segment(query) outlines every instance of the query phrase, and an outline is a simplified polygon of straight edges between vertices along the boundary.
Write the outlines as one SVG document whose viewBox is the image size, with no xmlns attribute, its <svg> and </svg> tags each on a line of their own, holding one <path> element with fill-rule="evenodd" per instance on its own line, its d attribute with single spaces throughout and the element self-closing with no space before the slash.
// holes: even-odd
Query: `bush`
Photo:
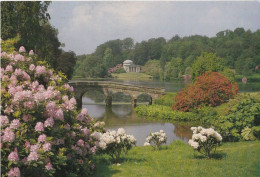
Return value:
<svg viewBox="0 0 260 177">
<path fill-rule="evenodd" d="M 186 111 L 191 111 L 192 109 L 196 109 L 203 106 L 210 106 L 214 107 L 219 105 L 229 100 L 229 99 L 234 97 L 238 92 L 238 87 L 236 83 L 235 82 L 231 83 L 228 79 L 220 74 L 221 73 L 207 71 L 204 74 L 197 78 L 195 82 L 191 85 L 187 85 L 175 98 L 176 101 L 172 108 L 175 110 Z"/>
<path fill-rule="evenodd" d="M 57 76 L 44 62 L 36 61 L 36 57 L 31 50 L 29 56 L 25 53 L 25 49 L 21 46 L 19 53 L 15 52 L 10 54 L 2 52 L 0 57 L 5 61 L 1 67 L 1 114 L 0 118 L 1 124 L 1 170 L 2 176 L 40 176 L 88 176 L 94 167 L 93 160 L 99 141 L 90 135 L 93 131 L 102 130 L 99 126 L 94 126 L 94 122 L 85 108 L 80 113 L 76 109 L 76 101 L 73 95 L 73 88 L 65 83 L 65 78 L 60 72 Z"/>
<path fill-rule="evenodd" d="M 135 112 L 140 116 L 151 118 L 162 119 L 174 120 L 183 121 L 194 121 L 198 119 L 198 118 L 195 113 L 189 112 L 183 112 L 172 110 L 171 107 L 167 106 L 157 105 L 141 105 L 135 108 Z"/>
<path fill-rule="evenodd" d="M 215 151 L 217 146 L 221 144 L 220 143 L 222 140 L 222 136 L 213 129 L 211 128 L 207 129 L 203 129 L 205 128 L 198 126 L 200 127 L 191 127 L 191 129 L 193 132 L 192 139 L 190 139 L 188 143 L 196 150 L 205 156 L 205 157 L 210 158 L 211 156 L 212 151 Z"/>
<path fill-rule="evenodd" d="M 110 68 L 109 67 L 108 74 L 117 73 L 117 74 L 122 73 L 126 73 L 125 69 L 124 69 L 122 64 L 118 64 L 114 67 Z"/>
<path fill-rule="evenodd" d="M 173 98 L 178 94 L 176 93 L 166 93 L 166 95 L 162 96 L 162 97 L 155 100 L 154 103 L 158 105 L 162 105 L 172 107 L 172 106 L 175 102 L 175 100 Z"/>
<path fill-rule="evenodd" d="M 224 140 L 228 141 L 251 140 L 259 139 L 260 137 L 260 93 L 258 92 L 259 93 L 249 94 L 241 94 L 236 100 L 232 100 L 229 104 L 228 109 L 229 110 L 226 115 L 222 116 L 220 116 L 214 124 L 215 127 L 222 133 Z"/>
<path fill-rule="evenodd" d="M 99 134 L 99 132 L 96 136 L 100 139 L 99 145 L 102 151 L 110 155 L 115 163 L 119 162 L 119 159 L 122 152 L 126 153 L 136 144 L 136 140 L 132 135 L 128 135 L 126 134 L 124 129 L 122 128 L 120 128 L 116 131 L 107 131 L 107 132 L 103 134 Z"/>
<path fill-rule="evenodd" d="M 167 140 L 167 138 L 165 132 L 162 130 L 159 131 L 161 132 L 157 132 L 151 133 L 147 136 L 146 141 L 144 144 L 144 146 L 151 146 L 155 149 L 158 148 L 156 149 L 160 149 L 162 144 L 165 144 Z"/>
</svg>

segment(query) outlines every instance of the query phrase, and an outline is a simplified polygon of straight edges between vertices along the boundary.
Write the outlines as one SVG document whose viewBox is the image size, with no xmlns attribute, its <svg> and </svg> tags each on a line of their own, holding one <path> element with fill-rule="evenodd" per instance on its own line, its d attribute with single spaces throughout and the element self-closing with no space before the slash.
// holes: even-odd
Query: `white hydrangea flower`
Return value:
<svg viewBox="0 0 260 177">
<path fill-rule="evenodd" d="M 102 142 L 99 142 L 99 147 L 101 147 L 103 149 L 107 148 L 106 147 L 106 143 L 104 141 L 100 141 Z"/>
<path fill-rule="evenodd" d="M 200 138 L 201 142 L 206 142 L 207 141 L 207 137 L 205 136 L 201 136 Z"/>
<path fill-rule="evenodd" d="M 144 146 L 150 146 L 150 143 L 146 142 L 145 141 Z"/>
<path fill-rule="evenodd" d="M 119 128 L 117 132 L 118 135 L 124 135 L 125 134 L 125 130 L 123 128 Z"/>
</svg>

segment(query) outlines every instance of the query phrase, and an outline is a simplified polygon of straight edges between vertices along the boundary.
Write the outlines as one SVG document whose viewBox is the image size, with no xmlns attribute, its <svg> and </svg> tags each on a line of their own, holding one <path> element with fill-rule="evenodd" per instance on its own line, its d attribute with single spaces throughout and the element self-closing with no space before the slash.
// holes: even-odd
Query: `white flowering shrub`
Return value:
<svg viewBox="0 0 260 177">
<path fill-rule="evenodd" d="M 1 57 L 1 114 L 0 118 L 1 128 L 1 176 L 17 177 L 22 176 L 88 176 L 94 167 L 93 158 L 96 152 L 98 144 L 98 140 L 90 135 L 95 131 L 102 130 L 102 124 L 96 125 L 85 108 L 79 112 L 76 109 L 76 101 L 73 95 L 73 88 L 64 82 L 64 76 L 61 74 L 55 74 L 52 69 L 49 69 L 46 63 L 37 60 L 32 50 L 27 55 L 25 48 L 21 47 L 19 52 L 10 53 L 2 52 Z"/>
<path fill-rule="evenodd" d="M 133 135 L 128 135 L 126 134 L 124 129 L 122 128 L 120 128 L 116 131 L 108 131 L 102 134 L 101 133 L 97 133 L 94 136 L 98 137 L 100 141 L 99 144 L 100 149 L 104 152 L 111 156 L 114 162 L 119 162 L 120 155 L 123 153 L 127 153 L 132 147 L 136 145 L 136 140 Z"/>
<path fill-rule="evenodd" d="M 162 130 L 159 131 L 161 132 L 157 132 L 151 133 L 147 136 L 146 141 L 144 144 L 144 146 L 151 146 L 155 149 L 158 148 L 156 149 L 160 149 L 162 144 L 165 144 L 167 140 L 167 138 L 166 133 Z"/>
<path fill-rule="evenodd" d="M 192 139 L 189 140 L 189 145 L 193 147 L 194 150 L 196 150 L 202 154 L 206 157 L 209 158 L 211 157 L 211 153 L 216 151 L 217 146 L 219 146 L 221 141 L 222 141 L 222 136 L 212 128 L 210 128 L 206 129 L 200 126 L 198 127 L 191 127 L 191 129 L 193 132 Z"/>
</svg>

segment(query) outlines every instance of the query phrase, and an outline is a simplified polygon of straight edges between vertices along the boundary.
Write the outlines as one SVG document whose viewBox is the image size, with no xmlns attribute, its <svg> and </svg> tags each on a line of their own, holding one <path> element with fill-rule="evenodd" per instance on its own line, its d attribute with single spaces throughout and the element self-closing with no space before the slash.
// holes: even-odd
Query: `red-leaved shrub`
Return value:
<svg viewBox="0 0 260 177">
<path fill-rule="evenodd" d="M 238 88 L 237 83 L 233 82 L 232 82 L 227 78 L 221 75 L 220 73 L 216 72 L 207 71 L 203 75 L 199 76 L 196 80 L 192 85 L 188 85 L 174 98 L 176 101 L 172 108 L 175 110 L 185 111 L 189 111 L 195 108 L 195 109 L 200 107 L 203 106 L 210 106 L 214 107 L 219 105 L 234 97 L 238 92 Z"/>
</svg>

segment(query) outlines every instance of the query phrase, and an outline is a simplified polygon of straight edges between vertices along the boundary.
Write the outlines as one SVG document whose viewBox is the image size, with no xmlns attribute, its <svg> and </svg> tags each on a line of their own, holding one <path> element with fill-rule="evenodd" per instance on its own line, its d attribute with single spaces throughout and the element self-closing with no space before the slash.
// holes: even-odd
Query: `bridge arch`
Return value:
<svg viewBox="0 0 260 177">
<path fill-rule="evenodd" d="M 137 102 L 137 99 L 139 95 L 146 94 L 151 96 L 151 105 L 153 100 L 165 94 L 165 89 L 163 88 L 152 88 L 141 86 L 125 84 L 115 82 L 103 81 L 70 81 L 69 84 L 74 87 L 75 97 L 77 101 L 77 105 L 79 109 L 82 107 L 82 97 L 86 91 L 91 90 L 99 90 L 103 91 L 105 97 L 105 101 L 107 106 L 111 106 L 112 104 L 112 95 L 115 93 L 122 92 L 130 95 L 132 99 L 132 106 L 135 107 Z"/>
</svg>

